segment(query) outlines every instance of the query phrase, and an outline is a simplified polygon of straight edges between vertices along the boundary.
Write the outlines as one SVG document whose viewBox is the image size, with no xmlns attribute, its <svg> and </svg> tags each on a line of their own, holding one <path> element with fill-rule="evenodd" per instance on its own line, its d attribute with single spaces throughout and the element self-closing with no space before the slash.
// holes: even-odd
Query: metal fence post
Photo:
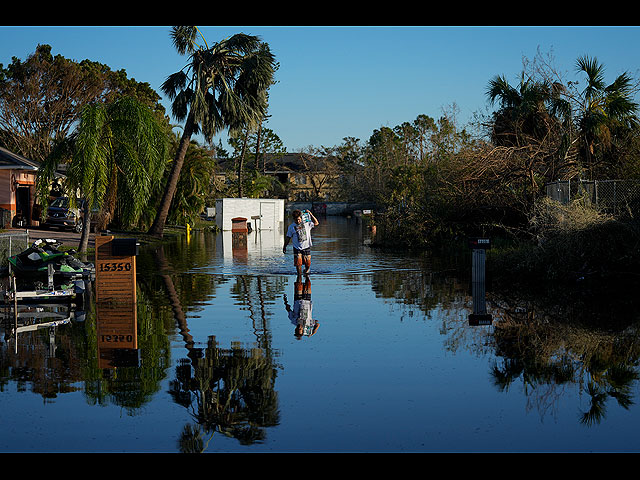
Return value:
<svg viewBox="0 0 640 480">
<path fill-rule="evenodd" d="M 486 238 L 470 239 L 469 244 L 472 250 L 472 291 L 473 313 L 469 315 L 469 325 L 473 326 L 484 325 L 490 325 L 492 322 L 492 316 L 487 314 L 486 305 L 486 250 L 490 248 L 490 239 Z"/>
</svg>

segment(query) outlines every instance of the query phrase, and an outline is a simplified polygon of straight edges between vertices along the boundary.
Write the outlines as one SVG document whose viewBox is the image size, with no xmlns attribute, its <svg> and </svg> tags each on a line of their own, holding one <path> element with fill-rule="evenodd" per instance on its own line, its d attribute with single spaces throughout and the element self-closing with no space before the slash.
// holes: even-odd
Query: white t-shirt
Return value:
<svg viewBox="0 0 640 480">
<path fill-rule="evenodd" d="M 292 240 L 293 247 L 302 250 L 312 247 L 311 233 L 311 229 L 315 226 L 313 222 L 303 222 L 300 224 L 293 222 L 288 228 L 287 233 L 287 237 L 290 237 Z"/>
<path fill-rule="evenodd" d="M 316 320 L 312 319 L 312 300 L 295 300 L 293 310 L 289 312 L 289 319 L 293 325 L 302 327 L 302 335 L 308 336 L 312 334 L 316 325 Z"/>
</svg>

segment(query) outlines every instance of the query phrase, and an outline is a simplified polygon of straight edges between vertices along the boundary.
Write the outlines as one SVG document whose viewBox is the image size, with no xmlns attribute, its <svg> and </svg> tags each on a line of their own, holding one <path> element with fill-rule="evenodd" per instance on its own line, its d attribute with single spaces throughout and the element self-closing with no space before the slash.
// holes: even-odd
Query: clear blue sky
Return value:
<svg viewBox="0 0 640 480">
<path fill-rule="evenodd" d="M 489 107 L 485 93 L 488 81 L 497 74 L 505 75 L 512 85 L 517 85 L 523 57 L 533 58 L 538 48 L 544 53 L 553 52 L 557 69 L 567 72 L 569 79 L 581 79 L 574 71 L 576 59 L 582 55 L 594 56 L 605 65 L 607 82 L 626 70 L 636 79 L 640 78 L 640 27 L 531 27 L 443 27 L 287 26 L 213 26 L 201 28 L 209 44 L 238 32 L 259 36 L 270 45 L 280 66 L 277 76 L 278 83 L 270 91 L 270 119 L 267 125 L 280 137 L 290 152 L 309 146 L 330 146 L 340 144 L 343 137 L 352 136 L 366 142 L 374 130 L 384 126 L 393 127 L 423 114 L 438 118 L 443 109 L 455 103 L 459 110 L 459 119 L 463 124 L 477 111 L 484 111 Z M 53 53 L 79 61 L 85 58 L 107 64 L 114 70 L 125 69 L 129 77 L 148 83 L 161 95 L 160 86 L 167 76 L 183 67 L 187 59 L 175 52 L 169 36 L 170 26 L 108 27 L 54 26 L 0 26 L 0 62 L 6 66 L 14 56 L 24 60 L 40 44 L 51 44 Z"/>
</svg>

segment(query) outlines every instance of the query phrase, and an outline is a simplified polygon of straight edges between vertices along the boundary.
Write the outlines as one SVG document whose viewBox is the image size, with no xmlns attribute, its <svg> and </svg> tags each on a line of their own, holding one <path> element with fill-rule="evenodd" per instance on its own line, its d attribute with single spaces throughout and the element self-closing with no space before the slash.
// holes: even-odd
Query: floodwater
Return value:
<svg viewBox="0 0 640 480">
<path fill-rule="evenodd" d="M 487 310 L 492 316 L 491 324 L 471 325 L 472 299 L 467 265 L 471 255 L 442 259 L 385 253 L 367 246 L 367 231 L 354 219 L 327 217 L 313 232 L 314 243 L 310 276 L 296 279 L 290 247 L 284 256 L 281 232 L 260 231 L 234 242 L 232 235 L 195 232 L 163 247 L 142 246 L 137 260 L 137 305 L 133 308 L 96 305 L 89 294 L 68 322 L 53 327 L 19 333 L 16 339 L 2 337 L 0 347 L 0 447 L 3 452 L 494 452 L 633 452 L 640 451 L 638 393 L 639 336 L 630 309 L 609 315 L 628 316 L 613 329 L 597 329 L 584 323 L 566 324 L 571 314 L 584 320 L 587 301 L 569 310 L 497 294 L 488 287 Z"/>
</svg>

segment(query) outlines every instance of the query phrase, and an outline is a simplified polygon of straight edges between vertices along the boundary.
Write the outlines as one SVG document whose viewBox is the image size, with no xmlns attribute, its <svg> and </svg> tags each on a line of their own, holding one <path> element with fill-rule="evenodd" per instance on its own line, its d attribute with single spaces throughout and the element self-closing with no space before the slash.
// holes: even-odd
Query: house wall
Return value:
<svg viewBox="0 0 640 480">
<path fill-rule="evenodd" d="M 13 173 L 13 170 L 0 170 L 0 208 L 2 208 L 11 211 L 15 214 L 15 194 L 12 190 L 11 185 L 11 177 Z"/>
<path fill-rule="evenodd" d="M 11 222 L 16 214 L 16 186 L 22 186 L 29 187 L 29 194 L 28 205 L 24 207 L 28 210 L 24 212 L 29 219 L 31 215 L 35 198 L 36 172 L 30 171 L 8 169 L 6 170 L 0 170 L 0 208 L 10 212 L 10 220 L 3 225 L 0 225 L 0 228 L 7 228 L 11 226 Z M 3 218 L 0 215 L 0 220 Z"/>
<path fill-rule="evenodd" d="M 232 228 L 232 218 L 241 217 L 245 218 L 251 223 L 252 229 L 271 230 L 282 232 L 284 228 L 284 200 L 280 199 L 242 198 L 238 199 L 234 198 L 216 199 L 216 223 L 219 228 L 224 231 L 230 231 Z M 257 222 L 250 217 L 262 215 L 262 218 Z"/>
<path fill-rule="evenodd" d="M 374 204 L 366 202 L 358 202 L 354 203 L 350 202 L 287 202 L 285 207 L 287 216 L 294 210 L 303 210 L 305 209 L 318 212 L 318 213 L 323 212 L 327 215 L 353 215 L 353 212 L 359 210 L 376 210 L 376 206 Z"/>
</svg>

